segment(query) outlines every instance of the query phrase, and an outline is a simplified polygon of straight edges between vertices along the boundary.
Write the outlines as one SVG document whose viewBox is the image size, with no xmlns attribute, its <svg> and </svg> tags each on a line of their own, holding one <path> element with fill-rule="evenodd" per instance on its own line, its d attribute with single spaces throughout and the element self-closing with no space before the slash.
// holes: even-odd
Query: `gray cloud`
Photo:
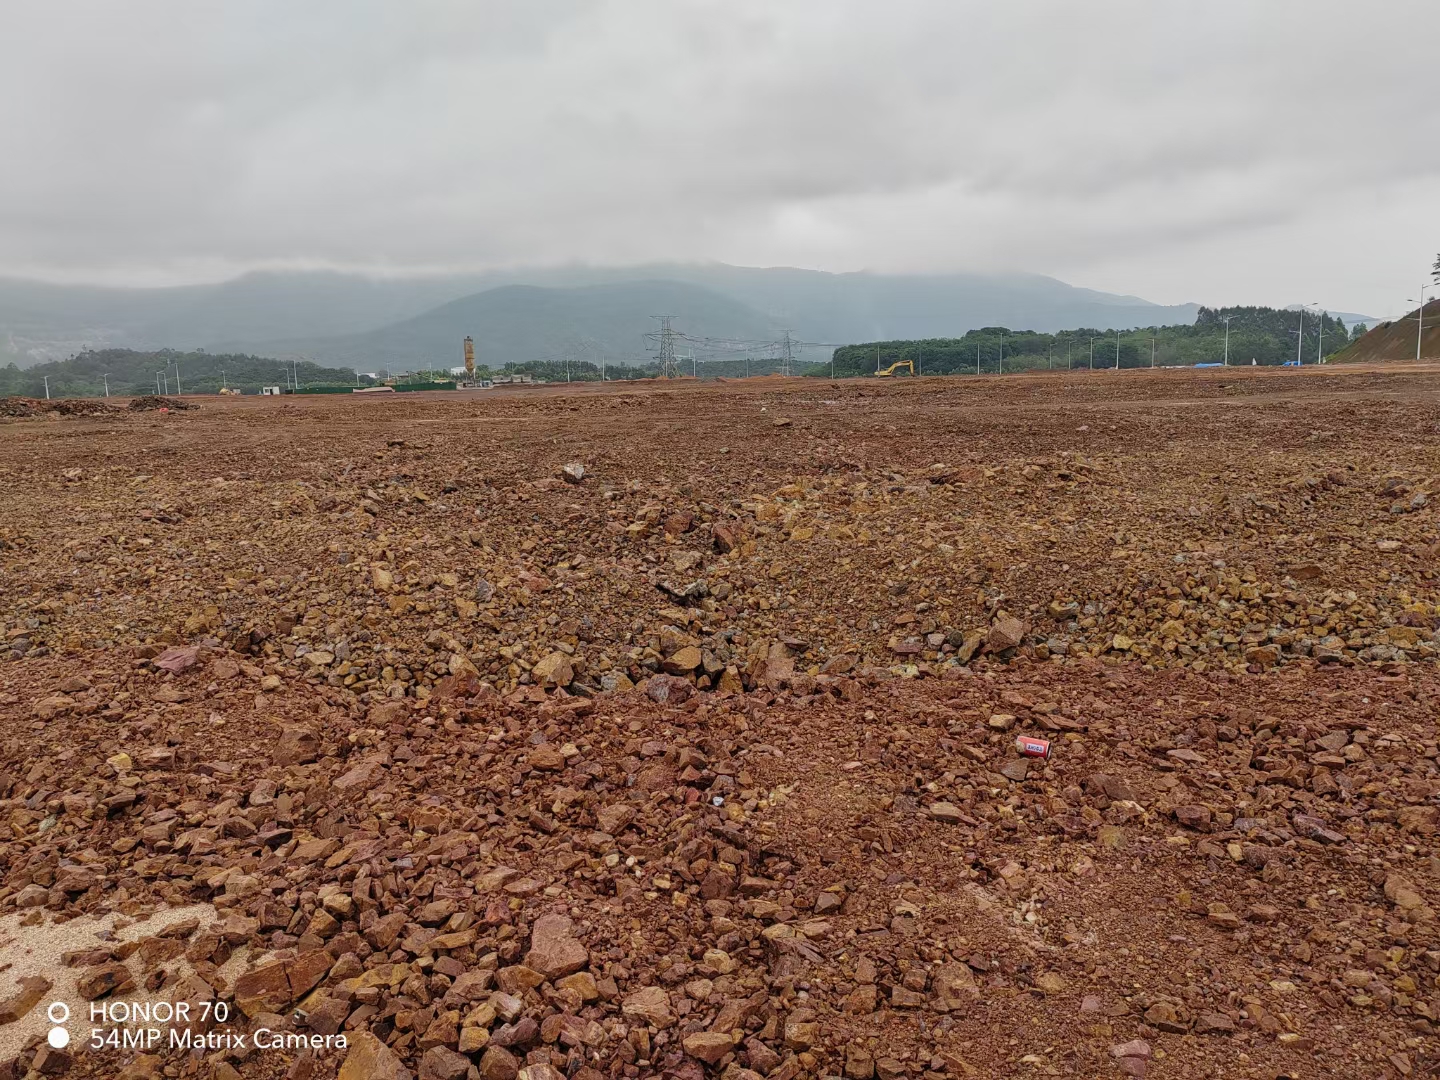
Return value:
<svg viewBox="0 0 1440 1080">
<path fill-rule="evenodd" d="M 337 266 L 394 272 L 584 260 L 611 263 L 672 259 L 893 270 L 1031 270 L 1162 301 L 1321 303 L 1389 314 L 1415 286 L 1440 243 L 1426 228 L 1440 180 L 1440 98 L 1429 75 L 1440 6 L 1416 0 L 1360 5 L 1348 0 L 1132 0 L 977 3 L 948 0 L 541 0 L 510 2 L 335 0 L 307 3 L 132 0 L 10 0 L 0 20 L 8 54 L 0 69 L 0 126 L 7 150 L 0 174 L 0 271 L 62 279 L 148 282 L 222 276 L 255 266 Z"/>
</svg>

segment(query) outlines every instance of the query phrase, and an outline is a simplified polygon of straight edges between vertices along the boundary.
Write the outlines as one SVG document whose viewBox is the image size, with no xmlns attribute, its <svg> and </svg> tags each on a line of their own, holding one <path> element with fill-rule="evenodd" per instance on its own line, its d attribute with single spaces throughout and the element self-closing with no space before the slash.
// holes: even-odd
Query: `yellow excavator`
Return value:
<svg viewBox="0 0 1440 1080">
<path fill-rule="evenodd" d="M 882 370 L 876 371 L 875 377 L 891 377 L 895 375 L 898 369 L 906 368 L 911 376 L 915 376 L 915 369 L 913 361 L 907 359 L 899 361 Z"/>
</svg>

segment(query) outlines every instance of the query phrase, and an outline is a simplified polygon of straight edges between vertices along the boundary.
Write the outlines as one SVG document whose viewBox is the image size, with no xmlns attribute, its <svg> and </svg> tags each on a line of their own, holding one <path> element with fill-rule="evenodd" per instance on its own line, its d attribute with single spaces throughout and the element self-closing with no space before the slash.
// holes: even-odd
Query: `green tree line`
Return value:
<svg viewBox="0 0 1440 1080">
<path fill-rule="evenodd" d="M 157 387 L 170 393 L 216 393 L 223 387 L 257 393 L 262 386 L 290 386 L 292 378 L 298 376 L 299 385 L 357 385 L 356 372 L 349 368 L 328 368 L 307 361 L 291 362 L 242 354 L 213 354 L 202 351 L 105 349 L 85 350 L 65 360 L 49 362 L 21 370 L 13 364 L 0 369 L 0 396 L 45 397 L 45 377 L 48 377 L 50 397 L 103 397 L 107 378 L 111 396 L 133 396 L 157 393 Z M 362 375 L 358 385 L 369 383 Z"/>
<path fill-rule="evenodd" d="M 1305 313 L 1301 332 L 1301 312 L 1262 307 L 1200 308 L 1194 324 L 1153 327 L 1126 331 L 1085 328 L 1049 333 L 990 327 L 970 331 L 960 338 L 868 342 L 837 348 L 834 355 L 835 376 L 870 375 L 899 361 L 910 360 L 922 374 L 959 374 L 999 372 L 1003 356 L 1004 370 L 1116 368 L 1130 368 L 1156 366 L 1181 366 L 1222 362 L 1225 355 L 1225 317 L 1230 317 L 1229 358 L 1231 364 L 1279 365 L 1297 356 L 1297 330 L 1301 357 L 1306 364 L 1334 354 L 1366 330 L 1363 323 L 1348 331 L 1342 319 Z M 827 365 L 809 371 L 816 376 L 830 375 Z"/>
</svg>

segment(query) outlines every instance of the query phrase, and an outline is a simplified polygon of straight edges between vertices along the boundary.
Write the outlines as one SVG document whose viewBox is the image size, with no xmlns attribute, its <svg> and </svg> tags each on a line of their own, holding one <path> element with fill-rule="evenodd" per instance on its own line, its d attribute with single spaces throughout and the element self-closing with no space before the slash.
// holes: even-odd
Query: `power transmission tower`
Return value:
<svg viewBox="0 0 1440 1080">
<path fill-rule="evenodd" d="M 791 376 L 792 349 L 791 332 L 787 329 L 784 334 L 783 345 L 783 372 L 786 377 Z"/>
<path fill-rule="evenodd" d="M 659 320 L 661 325 L 659 340 L 659 352 L 658 356 L 662 376 L 666 378 L 675 378 L 678 374 L 678 366 L 675 353 L 674 338 L 671 321 L 675 317 L 671 315 L 651 316 Z"/>
</svg>

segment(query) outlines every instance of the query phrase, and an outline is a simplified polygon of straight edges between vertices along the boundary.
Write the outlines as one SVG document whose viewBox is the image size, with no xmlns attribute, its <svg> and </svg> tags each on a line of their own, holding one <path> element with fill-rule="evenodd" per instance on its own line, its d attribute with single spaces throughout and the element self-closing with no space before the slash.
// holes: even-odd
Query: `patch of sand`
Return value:
<svg viewBox="0 0 1440 1080">
<path fill-rule="evenodd" d="M 0 998 L 9 997 L 19 989 L 18 979 L 38 975 L 51 981 L 53 987 L 26 1016 L 0 1028 L 0 1061 L 12 1060 L 32 1039 L 43 1038 L 52 1026 L 47 1011 L 51 1003 L 64 1002 L 69 1008 L 70 1052 L 82 1053 L 89 1040 L 91 1005 L 78 994 L 77 983 L 85 968 L 65 967 L 61 959 L 65 953 L 149 937 L 188 919 L 199 919 L 202 928 L 219 920 L 217 910 L 208 903 L 163 909 L 137 921 L 113 912 L 100 917 L 82 917 L 62 922 L 46 922 L 31 926 L 21 925 L 30 912 L 14 913 L 0 917 Z M 140 1002 L 170 1000 L 165 990 L 152 995 L 140 989 L 143 978 L 136 955 L 128 963 L 138 990 L 112 997 L 117 1000 Z M 244 967 L 246 948 L 237 949 L 222 970 L 227 975 Z M 182 979 L 194 971 L 182 955 L 166 965 L 177 968 Z"/>
</svg>

